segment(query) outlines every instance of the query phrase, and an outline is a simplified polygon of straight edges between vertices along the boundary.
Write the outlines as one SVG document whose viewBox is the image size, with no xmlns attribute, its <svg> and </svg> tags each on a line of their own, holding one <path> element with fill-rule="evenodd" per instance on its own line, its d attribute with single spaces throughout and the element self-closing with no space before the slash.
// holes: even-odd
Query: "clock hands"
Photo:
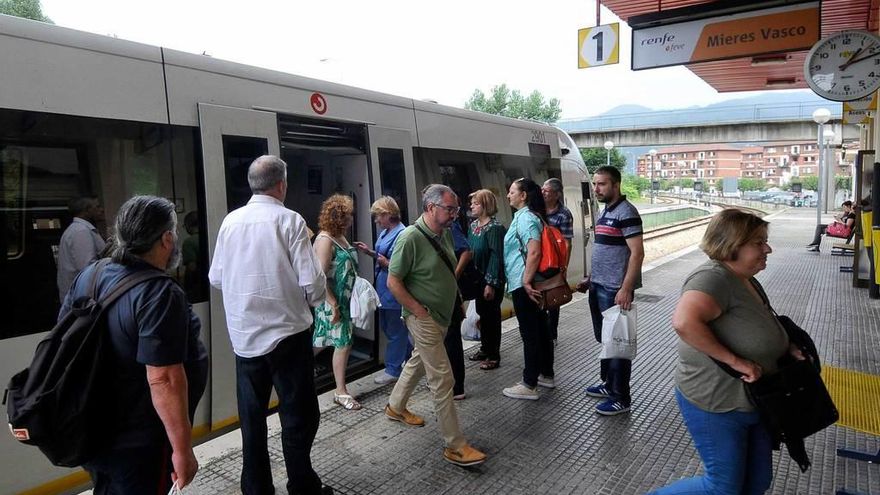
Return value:
<svg viewBox="0 0 880 495">
<path fill-rule="evenodd" d="M 872 51 L 865 55 L 860 56 L 862 57 L 855 58 L 863 49 L 862 47 L 852 55 L 848 61 L 838 67 L 840 70 L 844 70 L 853 64 L 858 62 L 872 58 L 877 55 L 877 51 Z M 872 45 L 867 49 L 873 50 L 876 45 Z"/>
</svg>

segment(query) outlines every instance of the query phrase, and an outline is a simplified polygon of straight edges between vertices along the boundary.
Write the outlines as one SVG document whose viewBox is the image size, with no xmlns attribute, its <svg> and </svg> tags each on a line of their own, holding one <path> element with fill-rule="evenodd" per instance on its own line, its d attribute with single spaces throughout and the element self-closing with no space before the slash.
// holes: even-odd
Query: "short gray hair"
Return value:
<svg viewBox="0 0 880 495">
<path fill-rule="evenodd" d="M 257 194 L 264 193 L 280 182 L 285 181 L 287 177 L 287 165 L 283 160 L 276 156 L 272 155 L 264 155 L 255 159 L 248 168 L 248 182 L 252 193 Z"/>
<path fill-rule="evenodd" d="M 544 183 L 545 186 L 547 186 L 555 192 L 561 194 L 563 190 L 563 185 L 560 179 L 556 178 L 548 178 Z"/>
<path fill-rule="evenodd" d="M 429 204 L 442 205 L 443 197 L 446 193 L 452 194 L 452 195 L 457 197 L 454 191 L 448 186 L 441 184 L 430 184 L 422 190 L 422 205 L 423 211 L 427 211 Z"/>
<path fill-rule="evenodd" d="M 129 264 L 151 250 L 154 245 L 166 231 L 176 232 L 177 217 L 175 211 L 175 205 L 170 201 L 164 198 L 153 196 L 135 196 L 124 203 L 117 214 L 113 241 L 112 256 L 113 261 L 122 264 Z"/>
</svg>

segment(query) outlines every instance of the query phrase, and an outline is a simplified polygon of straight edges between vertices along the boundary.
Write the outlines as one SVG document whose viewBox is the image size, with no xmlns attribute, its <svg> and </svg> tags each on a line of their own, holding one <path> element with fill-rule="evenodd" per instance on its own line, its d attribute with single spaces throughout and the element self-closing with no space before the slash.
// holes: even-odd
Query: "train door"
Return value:
<svg viewBox="0 0 880 495">
<path fill-rule="evenodd" d="M 380 179 L 374 183 L 374 193 L 376 197 L 383 196 L 390 196 L 394 198 L 401 210 L 401 218 L 407 224 L 411 224 L 422 213 L 419 206 L 420 198 L 414 176 L 414 164 L 411 133 L 407 130 L 394 129 L 375 126 L 368 126 L 371 164 L 373 176 Z"/>
<path fill-rule="evenodd" d="M 255 158 L 264 154 L 280 154 L 277 119 L 275 113 L 219 106 L 200 103 L 198 107 L 201 134 L 206 200 L 209 258 L 213 258 L 213 252 L 222 220 L 228 212 L 245 204 L 250 196 L 246 175 L 248 166 Z M 215 289 L 211 289 L 210 306 L 210 325 L 203 326 L 210 329 L 210 335 L 202 337 L 209 346 L 212 367 L 208 391 L 210 395 L 203 398 L 202 403 L 210 404 L 210 422 L 212 430 L 235 423 L 237 416 L 234 358 L 227 331 L 221 293 Z"/>
</svg>

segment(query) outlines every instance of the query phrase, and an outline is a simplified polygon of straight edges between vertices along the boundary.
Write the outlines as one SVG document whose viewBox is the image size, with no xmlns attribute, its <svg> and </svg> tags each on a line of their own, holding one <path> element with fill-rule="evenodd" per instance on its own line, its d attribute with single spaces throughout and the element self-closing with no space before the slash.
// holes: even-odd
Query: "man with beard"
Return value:
<svg viewBox="0 0 880 495">
<path fill-rule="evenodd" d="M 593 182 L 595 197 L 606 206 L 596 221 L 590 279 L 581 282 L 580 290 L 589 285 L 589 304 L 595 339 L 601 343 L 602 337 L 602 312 L 616 305 L 627 311 L 631 308 L 635 289 L 641 287 L 641 268 L 644 257 L 642 221 L 637 209 L 620 192 L 621 175 L 617 167 L 601 166 L 594 173 Z M 596 412 L 601 415 L 610 416 L 628 412 L 631 406 L 630 388 L 631 360 L 623 359 L 602 359 L 600 373 L 601 383 L 585 388 L 588 396 L 606 399 L 596 406 Z"/>
<path fill-rule="evenodd" d="M 461 431 L 453 398 L 454 377 L 444 343 L 444 339 L 453 314 L 458 292 L 454 271 L 455 259 L 451 232 L 449 228 L 459 213 L 458 199 L 452 189 L 442 184 L 430 184 L 422 193 L 423 213 L 415 223 L 404 230 L 397 239 L 389 268 L 388 287 L 402 307 L 402 315 L 414 343 L 414 351 L 404 367 L 385 408 L 385 417 L 412 426 L 424 426 L 424 420 L 407 409 L 408 401 L 422 377 L 426 375 L 442 437 L 445 443 L 444 459 L 456 465 L 469 466 L 484 463 L 486 455 L 468 444 Z"/>
<path fill-rule="evenodd" d="M 319 424 L 320 415 L 314 382 L 314 360 L 310 328 L 313 322 L 311 307 L 321 305 L 326 295 L 326 277 L 313 251 L 305 221 L 300 215 L 284 206 L 287 190 L 287 164 L 277 156 L 266 155 L 256 158 L 248 169 L 248 183 L 253 194 L 246 205 L 231 212 L 222 222 L 209 272 L 210 284 L 222 290 L 227 326 L 236 361 L 237 402 L 242 434 L 243 464 L 240 486 L 244 495 L 271 494 L 274 490 L 268 446 L 266 418 L 272 387 L 277 391 L 281 426 L 281 445 L 288 477 L 287 490 L 290 494 L 333 494 L 332 488 L 323 485 L 312 467 L 310 453 Z"/>
<path fill-rule="evenodd" d="M 107 444 L 95 457 L 83 466 L 93 479 L 95 495 L 126 493 L 166 493 L 175 482 L 180 489 L 190 483 L 198 468 L 191 441 L 192 417 L 205 387 L 208 370 L 207 352 L 199 339 L 200 323 L 187 302 L 184 292 L 170 277 L 159 277 L 140 283 L 128 291 L 107 309 L 108 343 L 107 360 L 113 371 L 109 376 L 111 393 L 105 405 L 113 419 L 105 426 Z M 87 266 L 75 281 L 64 301 L 60 315 L 67 314 L 75 301 L 89 295 L 91 281 L 95 278 L 95 300 L 105 297 L 126 276 L 143 271 L 164 271 L 175 268 L 180 260 L 174 204 L 163 198 L 151 196 L 135 196 L 122 205 L 117 216 L 111 262 L 101 261 Z"/>
</svg>

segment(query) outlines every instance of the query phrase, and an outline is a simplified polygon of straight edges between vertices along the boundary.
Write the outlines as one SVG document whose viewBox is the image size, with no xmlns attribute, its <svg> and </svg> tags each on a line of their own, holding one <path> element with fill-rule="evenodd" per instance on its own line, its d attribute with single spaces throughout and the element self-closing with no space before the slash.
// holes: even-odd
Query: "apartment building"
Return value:
<svg viewBox="0 0 880 495">
<path fill-rule="evenodd" d="M 661 180 L 669 180 L 688 179 L 699 180 L 705 183 L 704 190 L 711 192 L 720 189 L 721 180 L 725 177 L 740 177 L 742 167 L 741 162 L 742 154 L 740 148 L 724 144 L 706 144 L 704 145 L 686 145 L 660 148 L 655 155 L 644 155 L 639 157 L 636 167 L 637 175 L 650 179 Z"/>
</svg>

